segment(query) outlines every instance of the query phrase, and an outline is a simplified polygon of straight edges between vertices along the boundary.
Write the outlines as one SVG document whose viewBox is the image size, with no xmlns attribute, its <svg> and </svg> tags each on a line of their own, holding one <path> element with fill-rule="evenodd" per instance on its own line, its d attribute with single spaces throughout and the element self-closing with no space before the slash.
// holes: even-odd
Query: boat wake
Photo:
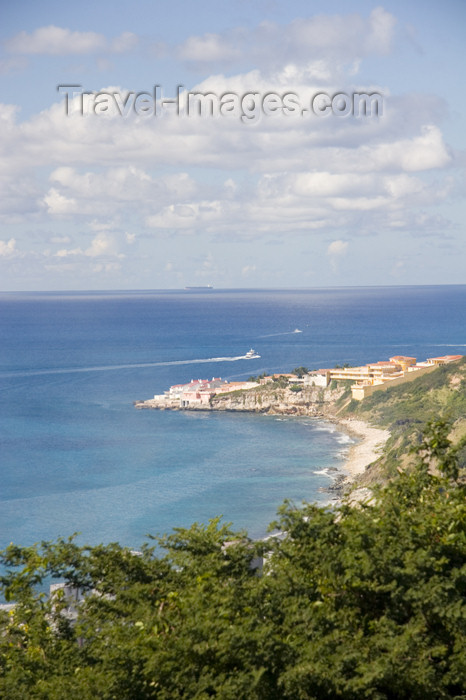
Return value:
<svg viewBox="0 0 466 700">
<path fill-rule="evenodd" d="M 297 329 L 295 329 L 291 331 L 282 332 L 257 336 L 260 338 L 267 338 L 280 336 L 291 335 L 298 333 L 302 333 L 302 331 L 296 328 Z"/>
<path fill-rule="evenodd" d="M 22 370 L 8 371 L 0 373 L 0 378 L 17 377 L 27 377 L 49 375 L 59 375 L 75 373 L 100 372 L 133 369 L 168 366 L 217 363 L 222 362 L 234 362 L 242 360 L 257 359 L 261 356 L 257 354 L 247 354 L 239 356 L 206 358 L 155 362 L 95 366 L 68 368 L 54 368 L 38 370 Z"/>
</svg>

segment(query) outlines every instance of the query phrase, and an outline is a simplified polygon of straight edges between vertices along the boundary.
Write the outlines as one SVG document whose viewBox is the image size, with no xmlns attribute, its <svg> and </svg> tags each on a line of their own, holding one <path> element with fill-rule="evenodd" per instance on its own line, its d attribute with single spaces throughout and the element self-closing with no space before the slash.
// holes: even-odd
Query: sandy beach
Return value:
<svg viewBox="0 0 466 700">
<path fill-rule="evenodd" d="M 372 427 L 364 421 L 353 419 L 344 419 L 339 421 L 339 425 L 349 434 L 357 438 L 359 442 L 351 447 L 345 464 L 344 469 L 348 474 L 350 482 L 358 475 L 365 471 L 366 467 L 377 459 L 390 435 L 389 430 Z"/>
</svg>

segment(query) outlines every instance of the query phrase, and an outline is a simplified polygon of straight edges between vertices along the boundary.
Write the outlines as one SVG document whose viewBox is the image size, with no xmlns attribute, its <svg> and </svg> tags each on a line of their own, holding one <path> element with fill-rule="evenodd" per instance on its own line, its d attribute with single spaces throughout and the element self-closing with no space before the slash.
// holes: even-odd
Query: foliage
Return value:
<svg viewBox="0 0 466 700">
<path fill-rule="evenodd" d="M 255 375 L 251 375 L 247 380 L 249 382 L 259 382 L 259 381 L 267 376 L 268 376 L 267 372 L 264 372 L 256 376 Z"/>
<path fill-rule="evenodd" d="M 292 392 L 297 393 L 302 392 L 303 388 L 301 385 L 297 384 L 294 384 L 289 387 Z"/>
<path fill-rule="evenodd" d="M 330 383 L 329 387 L 332 391 L 338 388 L 344 388 L 344 392 L 341 398 L 337 401 L 337 405 L 348 399 L 351 395 L 351 388 L 354 384 L 354 380 L 340 380 L 342 379 L 337 380 L 333 379 Z"/>
<path fill-rule="evenodd" d="M 309 373 L 309 369 L 308 368 L 303 366 L 298 366 L 300 367 L 297 367 L 292 370 L 292 374 L 294 374 L 298 376 L 298 378 L 302 378 L 304 375 Z"/>
<path fill-rule="evenodd" d="M 306 504 L 300 508 L 285 502 L 275 527 L 284 534 L 256 544 L 217 519 L 186 529 L 180 528 L 135 552 L 115 544 L 79 548 L 72 538 L 30 547 L 9 546 L 1 555 L 6 571 L 1 580 L 3 593 L 17 607 L 0 618 L 0 697 L 10 700 L 96 700 L 143 700 L 151 698 L 286 700 L 315 699 L 440 700 L 464 697 L 466 685 L 466 510 L 465 487 L 458 477 L 458 449 L 450 446 L 448 424 L 433 422 L 419 444 L 416 467 L 378 490 L 375 500 L 354 507 L 344 504 L 334 511 Z M 85 592 L 76 623 L 68 620 L 66 595 L 47 598 L 39 591 L 49 577 L 56 577 Z M 254 567 L 255 555 L 266 554 L 263 576 Z"/>
<path fill-rule="evenodd" d="M 283 388 L 287 388 L 289 384 L 288 378 L 283 375 L 279 375 L 281 376 L 273 377 L 273 383 L 274 387 Z"/>
</svg>

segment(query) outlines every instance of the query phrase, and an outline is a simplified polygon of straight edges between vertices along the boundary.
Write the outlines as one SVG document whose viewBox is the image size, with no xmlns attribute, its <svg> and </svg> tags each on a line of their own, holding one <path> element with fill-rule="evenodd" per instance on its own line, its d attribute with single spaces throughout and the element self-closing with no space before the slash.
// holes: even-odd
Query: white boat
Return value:
<svg viewBox="0 0 466 700">
<path fill-rule="evenodd" d="M 251 348 L 245 355 L 245 358 L 250 359 L 259 357 L 255 351 L 255 350 Z"/>
<path fill-rule="evenodd" d="M 299 329 L 297 328 L 292 332 L 295 333 L 301 333 L 303 332 Z"/>
</svg>

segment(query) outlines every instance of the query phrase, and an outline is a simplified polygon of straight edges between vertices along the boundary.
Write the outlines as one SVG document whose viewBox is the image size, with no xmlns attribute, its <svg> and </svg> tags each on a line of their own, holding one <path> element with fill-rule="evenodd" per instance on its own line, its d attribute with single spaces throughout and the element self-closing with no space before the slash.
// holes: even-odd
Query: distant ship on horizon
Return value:
<svg viewBox="0 0 466 700">
<path fill-rule="evenodd" d="M 203 290 L 212 290 L 214 286 L 210 285 L 206 285 L 204 286 L 185 286 L 185 290 L 192 291 L 192 290 L 196 291 Z"/>
</svg>

